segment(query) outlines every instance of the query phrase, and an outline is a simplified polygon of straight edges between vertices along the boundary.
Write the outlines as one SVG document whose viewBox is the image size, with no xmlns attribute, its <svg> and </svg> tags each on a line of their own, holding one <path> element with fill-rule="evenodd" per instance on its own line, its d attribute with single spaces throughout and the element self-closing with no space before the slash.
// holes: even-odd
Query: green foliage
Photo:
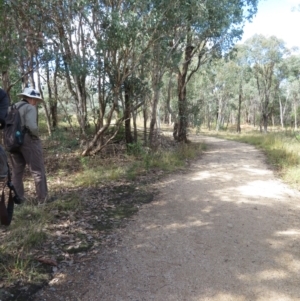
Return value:
<svg viewBox="0 0 300 301">
<path fill-rule="evenodd" d="M 99 164 L 94 165 L 94 160 L 84 161 L 84 169 L 79 172 L 73 176 L 73 184 L 77 186 L 82 186 L 87 187 L 94 186 L 102 182 L 104 182 L 116 180 L 125 175 L 125 168 L 121 165 L 118 166 L 112 162 L 104 165 L 99 163 Z"/>
<path fill-rule="evenodd" d="M 7 250 L 0 246 L 0 269 L 1 279 L 4 283 L 11 284 L 9 283 L 24 282 L 30 283 L 32 282 L 36 283 L 40 283 L 44 282 L 49 279 L 48 271 L 44 268 L 39 265 L 34 259 L 30 257 L 25 259 L 21 254 L 17 254 L 16 257 L 11 256 L 17 252 Z"/>
<path fill-rule="evenodd" d="M 68 150 L 66 149 L 71 149 L 78 148 L 79 140 L 76 136 L 72 135 L 70 137 L 70 133 L 63 128 L 59 127 L 54 131 L 53 130 L 52 135 L 47 137 L 47 142 L 50 147 L 50 150 L 57 153 L 58 152 L 63 152 Z M 43 127 L 44 126 L 40 127 L 43 128 Z"/>
<path fill-rule="evenodd" d="M 114 136 L 114 141 L 118 142 L 124 140 L 125 134 L 125 129 L 124 124 L 121 124 L 118 129 L 117 128 L 117 127 L 113 125 L 114 126 L 109 127 L 108 132 L 107 132 L 109 136 L 111 136 L 117 131 L 115 130 L 119 130 L 118 131 L 115 137 Z"/>
<path fill-rule="evenodd" d="M 50 215 L 46 212 L 45 212 L 43 208 L 31 205 L 24 205 L 15 209 L 14 222 L 11 226 L 11 235 L 6 239 L 11 240 L 11 244 L 13 244 L 17 247 L 21 246 L 26 249 L 26 248 L 35 247 L 39 246 L 47 237 L 47 235 L 43 227 L 46 223 L 50 221 L 51 219 Z"/>
<path fill-rule="evenodd" d="M 166 171 L 174 171 L 181 168 L 186 164 L 186 160 L 194 159 L 202 152 L 204 148 L 204 144 L 179 144 L 175 151 L 161 151 L 153 154 L 149 154 L 144 157 L 144 161 L 145 165 L 148 169 L 157 168 Z"/>
<path fill-rule="evenodd" d="M 127 167 L 125 175 L 128 180 L 135 180 L 140 172 L 144 169 L 142 169 L 142 164 L 139 162 L 132 162 L 132 164 Z"/>
<path fill-rule="evenodd" d="M 137 143 L 133 144 L 130 144 L 126 157 L 126 161 L 120 160 L 116 158 L 109 161 L 103 161 L 99 158 L 95 157 L 85 157 L 80 159 L 81 164 L 81 168 L 77 173 L 72 175 L 72 183 L 77 186 L 83 187 L 96 186 L 100 183 L 111 181 L 119 180 L 125 177 L 126 178 L 131 180 L 135 179 L 139 176 L 157 169 L 163 173 L 177 170 L 185 166 L 187 160 L 195 158 L 202 152 L 204 145 L 202 144 L 194 144 L 180 145 L 174 150 L 167 150 L 156 152 L 152 152 L 148 149 L 142 147 L 141 143 Z"/>
<path fill-rule="evenodd" d="M 68 195 L 61 199 L 56 200 L 56 201 L 49 204 L 48 206 L 49 210 L 56 210 L 64 212 L 69 211 L 73 211 L 80 210 L 81 208 L 81 200 L 78 196 L 77 194 L 73 193 L 69 195 Z"/>
<path fill-rule="evenodd" d="M 131 143 L 127 144 L 127 153 L 128 155 L 132 155 L 137 157 L 145 153 L 145 151 L 141 142 L 139 140 L 138 142 L 130 144 Z"/>
</svg>

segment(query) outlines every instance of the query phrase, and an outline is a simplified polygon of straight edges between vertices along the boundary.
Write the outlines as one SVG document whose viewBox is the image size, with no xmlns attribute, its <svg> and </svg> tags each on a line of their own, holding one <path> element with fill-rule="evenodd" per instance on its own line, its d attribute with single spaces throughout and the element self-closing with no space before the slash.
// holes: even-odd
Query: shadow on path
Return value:
<svg viewBox="0 0 300 301">
<path fill-rule="evenodd" d="M 244 300 L 258 301 L 265 300 L 300 300 L 299 271 L 300 267 L 299 240 L 300 231 L 299 214 L 300 207 L 299 200 L 300 194 L 276 179 L 266 164 L 262 153 L 249 145 L 218 139 L 201 137 L 208 145 L 208 149 L 200 160 L 191 165 L 190 172 L 169 177 L 161 184 L 160 193 L 154 202 L 144 206 L 126 228 L 118 231 L 123 241 L 113 249 L 106 249 L 99 257 L 97 261 L 81 271 L 88 283 L 76 292 L 72 292 L 74 300 L 89 301 L 98 300 L 105 301 L 150 300 L 161 301 Z"/>
</svg>

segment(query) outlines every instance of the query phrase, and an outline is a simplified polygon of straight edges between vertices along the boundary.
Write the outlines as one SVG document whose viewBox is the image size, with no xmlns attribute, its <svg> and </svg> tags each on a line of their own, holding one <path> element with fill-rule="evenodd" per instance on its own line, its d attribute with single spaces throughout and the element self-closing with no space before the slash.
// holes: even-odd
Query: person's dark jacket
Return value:
<svg viewBox="0 0 300 301">
<path fill-rule="evenodd" d="M 4 127 L 5 123 L 5 118 L 6 118 L 9 105 L 9 98 L 6 92 L 1 88 L 0 89 L 0 121 L 1 125 L 0 129 L 2 129 Z"/>
</svg>

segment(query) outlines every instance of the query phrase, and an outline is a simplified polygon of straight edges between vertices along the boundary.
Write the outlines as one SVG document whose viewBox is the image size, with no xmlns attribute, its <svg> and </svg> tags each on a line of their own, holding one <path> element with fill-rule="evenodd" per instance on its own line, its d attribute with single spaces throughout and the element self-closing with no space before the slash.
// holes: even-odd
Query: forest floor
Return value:
<svg viewBox="0 0 300 301">
<path fill-rule="evenodd" d="M 264 154 L 250 145 L 210 137 L 192 136 L 191 140 L 204 142 L 208 147 L 201 158 L 191 163 L 186 171 L 170 175 L 158 182 L 152 184 L 154 190 L 158 190 L 152 202 L 142 205 L 137 213 L 127 220 L 126 225 L 113 231 L 108 238 L 110 243 L 105 245 L 98 253 L 77 263 L 57 272 L 49 285 L 37 292 L 32 300 L 39 301 L 126 301 L 134 300 L 177 301 L 226 301 L 300 300 L 300 202 L 300 193 L 292 189 L 278 179 L 266 163 Z"/>
</svg>

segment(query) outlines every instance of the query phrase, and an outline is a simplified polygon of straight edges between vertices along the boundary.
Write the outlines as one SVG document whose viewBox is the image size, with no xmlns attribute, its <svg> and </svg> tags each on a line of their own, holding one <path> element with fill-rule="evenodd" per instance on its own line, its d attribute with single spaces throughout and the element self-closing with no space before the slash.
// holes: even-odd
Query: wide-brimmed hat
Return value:
<svg viewBox="0 0 300 301">
<path fill-rule="evenodd" d="M 29 98 L 33 98 L 40 101 L 44 101 L 43 100 L 41 97 L 39 92 L 34 89 L 30 88 L 25 88 L 22 93 L 18 94 L 18 96 L 29 97 Z"/>
</svg>

